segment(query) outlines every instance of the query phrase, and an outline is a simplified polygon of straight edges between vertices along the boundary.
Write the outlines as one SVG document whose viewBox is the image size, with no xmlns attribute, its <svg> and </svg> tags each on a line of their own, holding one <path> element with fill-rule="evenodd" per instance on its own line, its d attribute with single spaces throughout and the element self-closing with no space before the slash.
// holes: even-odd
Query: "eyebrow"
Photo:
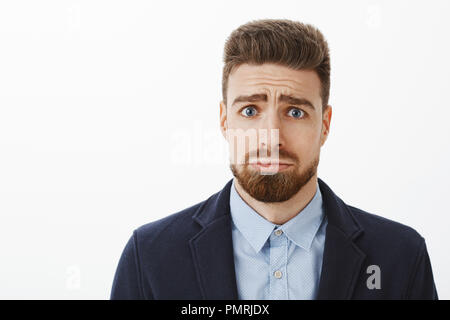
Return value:
<svg viewBox="0 0 450 320">
<path fill-rule="evenodd" d="M 303 98 L 299 98 L 292 95 L 289 95 L 281 94 L 278 101 L 283 102 L 294 105 L 304 105 L 309 107 L 313 109 L 314 110 L 315 108 L 313 104 L 307 99 Z M 244 102 L 267 102 L 268 98 L 267 94 L 254 94 L 250 95 L 242 95 L 233 100 L 232 106 L 233 106 L 237 103 Z"/>
</svg>

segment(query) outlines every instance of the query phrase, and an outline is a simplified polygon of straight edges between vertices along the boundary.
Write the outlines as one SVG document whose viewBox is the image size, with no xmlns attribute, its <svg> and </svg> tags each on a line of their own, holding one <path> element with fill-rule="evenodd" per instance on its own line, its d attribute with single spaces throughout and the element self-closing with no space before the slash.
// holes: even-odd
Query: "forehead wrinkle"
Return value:
<svg viewBox="0 0 450 320">
<path fill-rule="evenodd" d="M 274 90 L 280 90 L 286 92 L 286 89 L 289 89 L 293 91 L 291 92 L 299 92 L 299 89 L 291 86 L 289 85 L 283 85 L 282 84 L 282 88 L 277 88 Z M 268 91 L 268 92 L 272 89 L 269 87 L 271 87 L 274 85 L 270 83 L 266 83 L 262 82 L 255 85 L 257 85 L 262 86 L 262 90 Z M 280 87 L 281 85 L 277 85 L 275 86 Z"/>
<path fill-rule="evenodd" d="M 297 79 L 288 78 L 284 79 L 274 78 L 264 79 L 260 79 L 262 78 L 257 76 L 251 77 L 252 76 L 245 78 L 241 81 L 244 82 L 249 82 L 255 85 L 280 85 L 282 84 L 274 84 L 277 83 L 283 83 L 282 85 L 289 86 L 290 88 L 292 84 L 301 85 L 305 84 L 304 83 L 304 82 Z"/>
<path fill-rule="evenodd" d="M 290 78 L 286 79 L 260 79 L 260 77 L 254 76 L 244 77 L 241 81 L 237 81 L 244 85 L 257 86 L 284 86 L 294 91 L 301 91 L 305 88 L 309 90 L 312 89 L 313 83 L 310 81 L 295 79 Z"/>
<path fill-rule="evenodd" d="M 252 72 L 243 68 L 229 78 L 234 78 L 234 83 L 232 86 L 239 92 L 249 94 L 261 92 L 265 92 L 271 101 L 276 97 L 272 97 L 272 92 L 275 91 L 275 95 L 279 96 L 278 92 L 281 91 L 282 94 L 288 94 L 309 99 L 315 105 L 320 105 L 315 96 L 317 94 L 320 99 L 320 79 L 316 78 L 319 86 L 318 93 L 315 84 L 316 80 L 308 79 L 303 79 L 303 75 L 297 76 L 294 74 L 291 76 L 282 73 L 278 76 L 273 74 L 273 72 L 266 72 L 262 71 Z M 242 70 L 242 74 L 238 72 Z M 305 77 L 310 77 L 305 75 Z"/>
<path fill-rule="evenodd" d="M 279 95 L 282 94 L 297 96 L 301 99 L 301 97 L 308 98 L 309 94 L 308 95 L 308 90 L 301 90 L 304 88 L 295 88 L 291 86 L 287 85 L 286 85 L 281 88 L 270 88 L 274 86 L 269 83 L 260 83 L 261 87 L 262 88 L 254 89 L 258 92 L 263 92 L 267 94 L 269 99 L 273 99 L 278 98 Z M 275 95 L 272 95 L 272 91 L 274 91 Z"/>
</svg>

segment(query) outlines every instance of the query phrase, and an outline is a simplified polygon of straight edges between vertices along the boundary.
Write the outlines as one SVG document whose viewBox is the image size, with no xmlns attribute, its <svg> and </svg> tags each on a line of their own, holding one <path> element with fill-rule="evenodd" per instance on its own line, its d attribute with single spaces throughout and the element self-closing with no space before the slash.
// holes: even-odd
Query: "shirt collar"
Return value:
<svg viewBox="0 0 450 320">
<path fill-rule="evenodd" d="M 267 220 L 259 214 L 244 201 L 237 192 L 235 186 L 235 179 L 233 179 L 230 195 L 230 210 L 233 222 L 239 231 L 240 231 L 256 252 L 260 251 L 274 229 L 278 226 L 288 238 L 298 246 L 309 251 L 315 236 L 322 222 L 324 216 L 322 202 L 322 198 L 319 186 L 317 185 L 315 195 L 305 208 L 298 213 L 298 214 L 282 225 L 277 225 Z"/>
</svg>

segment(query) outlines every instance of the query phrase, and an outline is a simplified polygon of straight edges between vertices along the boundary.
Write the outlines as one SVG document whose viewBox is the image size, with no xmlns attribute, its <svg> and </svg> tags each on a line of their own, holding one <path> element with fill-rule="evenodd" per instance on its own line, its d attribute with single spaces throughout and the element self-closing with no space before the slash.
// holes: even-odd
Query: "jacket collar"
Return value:
<svg viewBox="0 0 450 320">
<path fill-rule="evenodd" d="M 351 212 L 348 206 L 329 188 L 327 184 L 320 179 L 318 179 L 322 193 L 325 212 L 328 218 L 322 268 L 317 299 L 351 299 L 355 286 L 361 270 L 362 264 L 366 256 L 356 245 L 354 241 L 364 231 Z"/>
<path fill-rule="evenodd" d="M 193 215 L 193 219 L 203 227 L 189 242 L 190 247 L 196 271 L 197 278 L 203 299 L 212 300 L 237 300 L 238 297 L 235 270 L 231 228 L 231 219 L 229 202 L 232 180 L 230 180 L 221 191 L 213 195 L 204 202 Z"/>
<path fill-rule="evenodd" d="M 189 243 L 193 258 L 197 276 L 201 290 L 204 299 L 238 299 L 231 229 L 231 218 L 229 202 L 232 183 L 232 178 L 220 192 L 213 195 L 202 204 L 193 215 L 193 219 L 202 226 L 201 231 L 194 236 Z M 365 255 L 353 242 L 363 231 L 345 203 L 319 178 L 318 181 L 325 213 L 328 219 L 322 269 L 319 287 L 318 299 L 347 299 L 351 298 Z"/>
</svg>

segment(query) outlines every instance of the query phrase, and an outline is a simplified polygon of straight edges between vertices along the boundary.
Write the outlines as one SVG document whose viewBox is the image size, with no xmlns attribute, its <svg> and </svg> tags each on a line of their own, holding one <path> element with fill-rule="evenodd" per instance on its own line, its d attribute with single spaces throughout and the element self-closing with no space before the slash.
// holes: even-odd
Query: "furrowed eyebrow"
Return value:
<svg viewBox="0 0 450 320">
<path fill-rule="evenodd" d="M 309 107 L 314 110 L 315 108 L 313 104 L 307 99 L 303 98 L 298 98 L 294 96 L 290 95 L 281 95 L 279 99 L 279 102 L 285 102 L 289 104 L 296 105 L 304 105 Z"/>
<path fill-rule="evenodd" d="M 242 95 L 238 97 L 233 101 L 232 106 L 236 104 L 236 103 L 245 102 L 260 102 L 262 101 L 267 102 L 267 98 L 268 99 L 266 94 L 255 94 L 251 95 Z"/>
<path fill-rule="evenodd" d="M 314 105 L 307 99 L 303 98 L 298 98 L 294 96 L 290 95 L 286 95 L 282 94 L 279 98 L 279 102 L 283 102 L 294 105 L 304 105 L 309 107 L 310 108 L 315 109 Z M 242 95 L 233 100 L 232 106 L 233 106 L 237 103 L 244 102 L 267 102 L 268 98 L 266 94 L 255 94 L 251 95 Z"/>
</svg>

